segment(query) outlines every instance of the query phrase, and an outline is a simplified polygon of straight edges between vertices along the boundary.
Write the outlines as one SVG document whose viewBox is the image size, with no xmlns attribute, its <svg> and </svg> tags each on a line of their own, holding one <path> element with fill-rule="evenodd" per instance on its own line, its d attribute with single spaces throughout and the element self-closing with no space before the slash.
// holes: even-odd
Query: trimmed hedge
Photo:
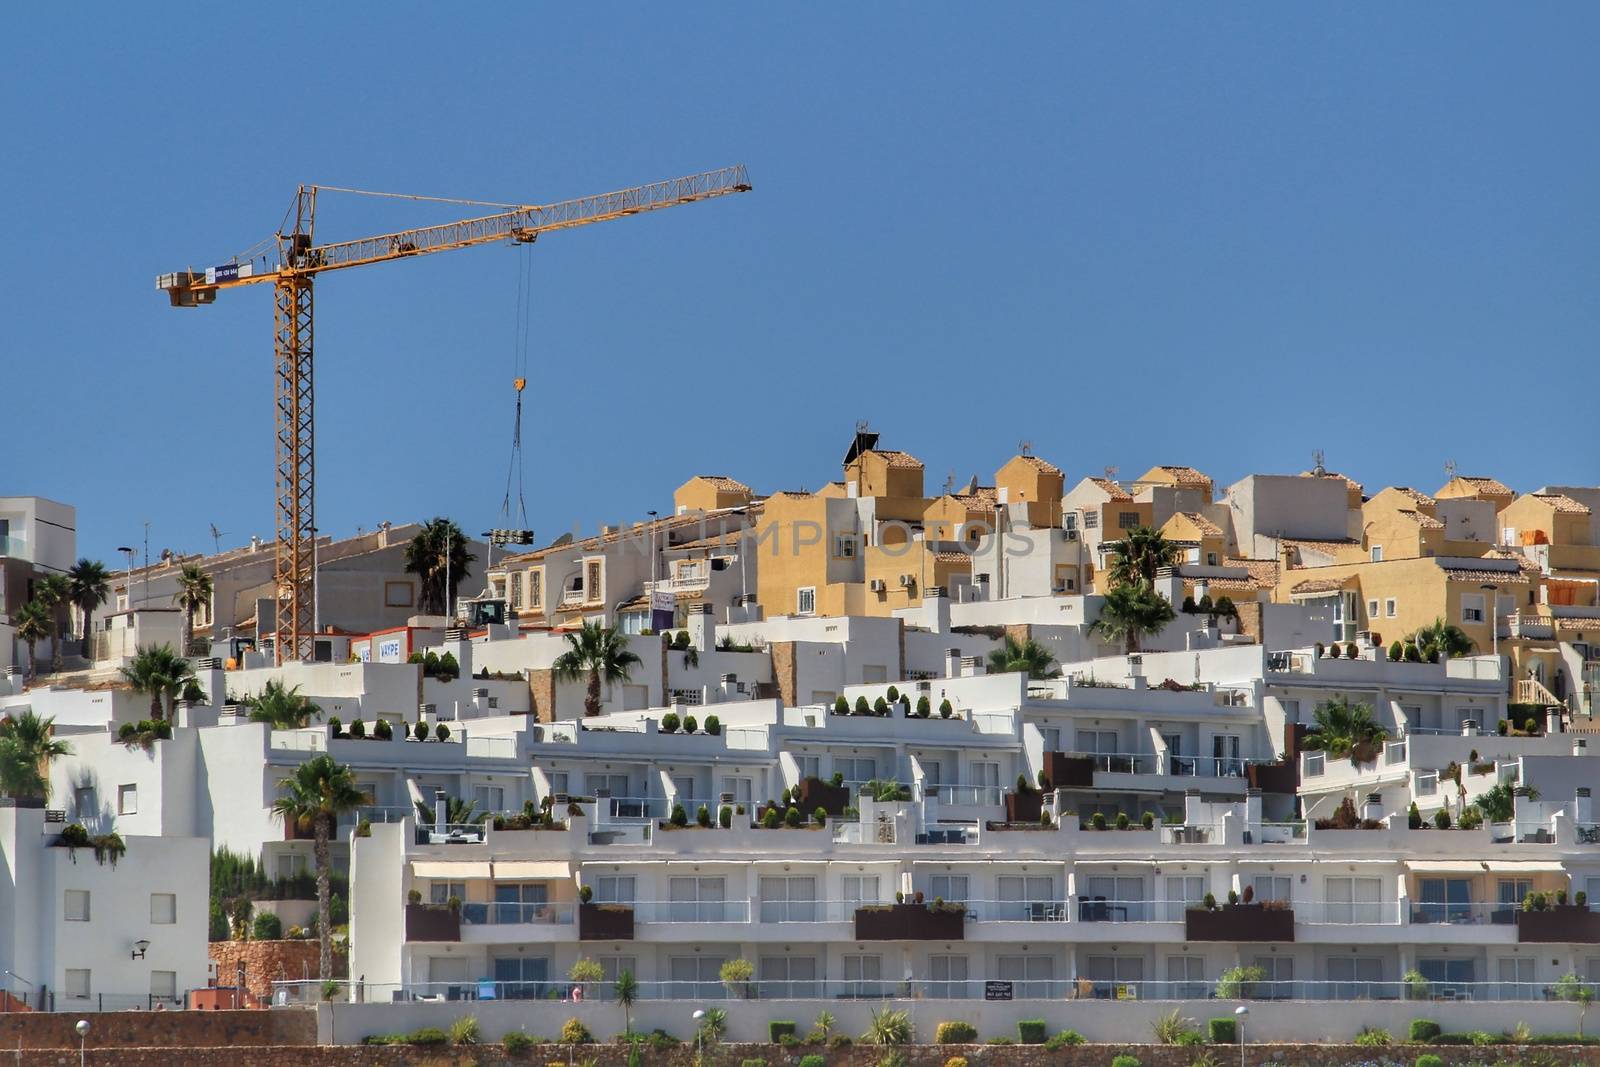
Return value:
<svg viewBox="0 0 1600 1067">
<path fill-rule="evenodd" d="M 972 1024 L 965 1021 L 956 1020 L 941 1022 L 937 1025 L 934 1040 L 935 1044 L 968 1044 L 976 1042 L 978 1034 L 976 1027 Z"/>
<path fill-rule="evenodd" d="M 1045 1049 L 1053 1051 L 1066 1047 L 1083 1044 L 1086 1040 L 1081 1034 L 1074 1030 L 1068 1029 L 1057 1033 L 1049 1038 L 1045 1043 Z"/>
<path fill-rule="evenodd" d="M 1218 1044 L 1232 1044 L 1238 1040 L 1237 1023 L 1233 1017 L 1217 1017 L 1208 1020 L 1208 1035 L 1210 1042 Z"/>
<path fill-rule="evenodd" d="M 1017 1024 L 1019 1042 L 1025 1044 L 1042 1044 L 1047 1040 L 1048 1032 L 1045 1020 L 1041 1019 L 1019 1020 Z"/>
<path fill-rule="evenodd" d="M 1410 1041 L 1418 1043 L 1430 1043 L 1440 1036 L 1442 1029 L 1439 1024 L 1431 1020 L 1423 1019 L 1413 1019 L 1409 1025 L 1408 1037 Z"/>
<path fill-rule="evenodd" d="M 798 1029 L 796 1021 L 772 1020 L 769 1024 L 769 1040 L 776 1045 L 782 1043 L 783 1038 L 796 1036 Z"/>
</svg>

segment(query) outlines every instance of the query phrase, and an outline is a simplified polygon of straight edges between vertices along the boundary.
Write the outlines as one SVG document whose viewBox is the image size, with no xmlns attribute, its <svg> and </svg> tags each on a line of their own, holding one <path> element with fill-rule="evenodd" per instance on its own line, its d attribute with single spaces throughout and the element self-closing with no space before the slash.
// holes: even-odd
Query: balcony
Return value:
<svg viewBox="0 0 1600 1067">
<path fill-rule="evenodd" d="M 1240 905 L 1223 905 L 1217 911 L 1194 907 L 1185 912 L 1185 939 L 1192 942 L 1261 942 L 1294 943 L 1294 912 L 1287 908 L 1268 908 L 1262 905 Z"/>
<path fill-rule="evenodd" d="M 405 937 L 408 942 L 460 942 L 461 912 L 446 906 L 417 903 L 408 903 L 405 912 Z"/>
<path fill-rule="evenodd" d="M 1520 911 L 1516 913 L 1517 941 L 1522 943 L 1600 944 L 1600 913 L 1575 905 L 1559 905 L 1545 911 Z"/>
<path fill-rule="evenodd" d="M 461 925 L 468 927 L 483 926 L 548 926 L 571 925 L 575 919 L 571 903 L 470 902 L 462 904 L 460 913 Z"/>
<path fill-rule="evenodd" d="M 908 941 L 951 941 L 964 940 L 966 912 L 960 905 L 948 905 L 937 909 L 929 904 L 906 904 L 876 905 L 857 908 L 854 913 L 854 938 L 859 941 L 877 940 Z"/>
<path fill-rule="evenodd" d="M 578 909 L 578 937 L 580 941 L 605 941 L 632 940 L 634 936 L 634 908 L 626 904 L 612 904 L 582 903 Z"/>
<path fill-rule="evenodd" d="M 646 594 L 657 591 L 678 593 L 699 592 L 706 590 L 710 583 L 710 573 L 704 570 L 698 571 L 686 570 L 680 572 L 677 577 L 642 583 Z"/>
<path fill-rule="evenodd" d="M 749 923 L 751 914 L 749 900 L 692 900 L 688 901 L 635 901 L 634 906 L 634 922 L 647 924 L 666 923 Z"/>
</svg>

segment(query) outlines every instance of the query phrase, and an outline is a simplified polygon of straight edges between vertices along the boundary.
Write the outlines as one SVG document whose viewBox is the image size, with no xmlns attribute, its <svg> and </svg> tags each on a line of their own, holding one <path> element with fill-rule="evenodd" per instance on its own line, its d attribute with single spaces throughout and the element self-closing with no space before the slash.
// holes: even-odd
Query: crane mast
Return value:
<svg viewBox="0 0 1600 1067">
<path fill-rule="evenodd" d="M 745 167 L 740 165 L 631 188 L 544 205 L 499 205 L 511 210 L 447 223 L 321 245 L 314 244 L 317 185 L 299 187 L 288 215 L 294 221 L 256 253 L 200 270 L 191 269 L 160 275 L 156 282 L 176 308 L 211 304 L 220 290 L 270 282 L 274 291 L 276 656 L 279 663 L 309 659 L 313 651 L 313 548 L 315 535 L 314 346 L 313 280 L 320 273 L 508 240 L 530 244 L 543 234 L 751 190 Z"/>
</svg>

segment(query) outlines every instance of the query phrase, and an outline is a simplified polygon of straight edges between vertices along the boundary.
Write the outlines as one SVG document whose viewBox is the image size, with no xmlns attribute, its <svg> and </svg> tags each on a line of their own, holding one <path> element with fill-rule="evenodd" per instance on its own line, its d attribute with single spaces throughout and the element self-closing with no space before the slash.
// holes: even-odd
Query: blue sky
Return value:
<svg viewBox="0 0 1600 1067">
<path fill-rule="evenodd" d="M 0 260 L 9 493 L 43 494 L 78 506 L 82 549 L 109 560 L 151 520 L 153 548 L 209 549 L 213 522 L 229 544 L 272 532 L 271 300 L 267 290 L 234 290 L 207 309 L 171 310 L 152 282 L 158 272 L 215 262 L 273 232 L 298 182 L 501 200 L 550 201 L 744 161 L 754 193 L 551 237 L 536 246 L 526 442 L 528 505 L 541 536 L 670 506 L 670 490 L 692 472 L 729 473 L 766 492 L 832 479 L 857 419 L 926 461 L 929 485 L 991 473 L 1025 439 L 1076 477 L 1115 464 L 1130 478 L 1156 462 L 1190 462 L 1220 479 L 1306 468 L 1314 449 L 1363 483 L 1438 487 L 1446 460 L 1528 490 L 1548 482 L 1600 483 L 1600 451 L 1590 441 L 1600 368 L 1600 138 L 1594 137 L 1600 10 L 1591 5 L 762 5 L 679 7 L 666 19 L 639 5 L 440 6 L 321 4 L 297 17 L 263 5 L 36 5 L 0 41 L 7 252 Z M 519 252 L 493 246 L 328 276 L 317 287 L 319 526 L 334 533 L 447 513 L 475 532 L 497 524 L 509 448 Z M 407 204 L 327 198 L 319 206 L 319 236 L 358 236 L 440 217 Z"/>
</svg>

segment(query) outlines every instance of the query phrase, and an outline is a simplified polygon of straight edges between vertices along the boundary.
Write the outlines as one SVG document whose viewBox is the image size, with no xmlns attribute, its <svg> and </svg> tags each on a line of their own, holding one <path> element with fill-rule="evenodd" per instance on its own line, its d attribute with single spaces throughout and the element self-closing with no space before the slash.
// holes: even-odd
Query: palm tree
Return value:
<svg viewBox="0 0 1600 1067">
<path fill-rule="evenodd" d="M 268 680 L 259 695 L 245 697 L 242 703 L 250 709 L 249 721 L 267 723 L 275 730 L 303 728 L 308 726 L 313 717 L 321 719 L 321 708 L 301 693 L 299 686 L 287 687 L 277 680 Z"/>
<path fill-rule="evenodd" d="M 1089 629 L 1113 643 L 1121 642 L 1128 654 L 1138 652 L 1144 635 L 1158 633 L 1176 617 L 1170 602 L 1154 590 L 1150 582 L 1140 581 L 1136 583 L 1113 584 L 1104 599 L 1098 616 Z"/>
<path fill-rule="evenodd" d="M 1335 757 L 1349 757 L 1356 762 L 1357 748 L 1375 745 L 1388 739 L 1388 733 L 1373 717 L 1372 707 L 1364 703 L 1352 703 L 1345 697 L 1335 697 L 1319 704 L 1314 710 L 1314 724 L 1301 745 L 1303 749 L 1311 751 L 1322 750 Z"/>
<path fill-rule="evenodd" d="M 577 634 L 568 633 L 564 636 L 571 647 L 554 661 L 555 678 L 560 681 L 575 681 L 587 675 L 587 691 L 585 699 L 585 715 L 595 716 L 600 713 L 602 680 L 611 684 L 625 682 L 629 679 L 632 667 L 643 664 L 641 659 L 629 649 L 627 638 L 615 629 L 596 623 L 585 622 Z"/>
<path fill-rule="evenodd" d="M 1431 653 L 1437 653 L 1440 658 L 1448 659 L 1468 655 L 1474 650 L 1475 644 L 1458 626 L 1448 623 L 1442 618 L 1436 618 L 1434 622 L 1421 628 L 1409 637 L 1408 641 L 1417 645 L 1426 658 L 1432 658 Z"/>
<path fill-rule="evenodd" d="M 71 588 L 71 602 L 82 612 L 83 626 L 84 657 L 91 659 L 90 638 L 93 612 L 106 602 L 110 594 L 109 574 L 102 563 L 81 557 L 67 573 Z"/>
<path fill-rule="evenodd" d="M 1111 586 L 1143 582 L 1154 584 L 1159 568 L 1172 566 L 1178 562 L 1179 550 L 1158 531 L 1150 526 L 1139 526 L 1129 531 L 1125 539 L 1113 542 L 1109 547 L 1113 554 L 1109 567 L 1109 582 Z"/>
<path fill-rule="evenodd" d="M 326 982 L 331 978 L 332 966 L 329 875 L 330 871 L 329 843 L 339 818 L 372 801 L 372 797 L 358 789 L 349 768 L 338 764 L 326 753 L 302 763 L 290 777 L 281 780 L 279 785 L 284 794 L 273 804 L 273 811 L 287 826 L 292 822 L 298 830 L 312 832 L 317 896 L 319 952 L 319 980 Z"/>
<path fill-rule="evenodd" d="M 623 969 L 618 974 L 614 984 L 614 994 L 624 1012 L 625 1020 L 624 1034 L 631 1034 L 631 1008 L 637 997 L 639 989 L 637 982 L 630 969 Z"/>
<path fill-rule="evenodd" d="M 446 614 L 455 602 L 456 593 L 461 581 L 469 575 L 469 565 L 478 558 L 467 550 L 468 542 L 457 525 L 448 519 L 437 517 L 428 521 L 406 547 L 406 572 L 417 574 L 420 579 L 419 609 L 425 614 Z M 445 589 L 447 572 L 449 589 Z"/>
<path fill-rule="evenodd" d="M 183 624 L 181 652 L 186 655 L 191 651 L 195 613 L 203 605 L 209 604 L 213 593 L 213 580 L 197 563 L 183 564 L 178 580 L 178 590 L 172 599 L 183 611 Z"/>
<path fill-rule="evenodd" d="M 1030 679 L 1036 680 L 1057 677 L 1060 673 L 1059 669 L 1050 669 L 1054 656 L 1031 638 L 1019 643 L 1013 636 L 1006 634 L 1002 648 L 991 650 L 988 659 L 989 674 L 1025 672 Z"/>
<path fill-rule="evenodd" d="M 13 619 L 16 637 L 26 644 L 28 651 L 28 661 L 25 676 L 26 680 L 31 682 L 35 676 L 36 664 L 36 646 L 39 641 L 47 639 L 51 635 L 52 623 L 50 611 L 37 600 L 32 600 L 19 609 Z"/>
<path fill-rule="evenodd" d="M 448 826 L 478 825 L 487 821 L 491 813 L 476 811 L 476 800 L 465 801 L 457 797 L 452 797 L 447 800 L 446 822 Z M 414 801 L 419 825 L 432 827 L 435 820 L 435 813 L 432 805 L 423 800 Z"/>
<path fill-rule="evenodd" d="M 150 697 L 151 718 L 157 720 L 164 718 L 165 700 L 171 700 L 188 693 L 191 683 L 198 689 L 198 681 L 189 662 L 178 655 L 169 644 L 138 648 L 134 659 L 129 666 L 122 669 L 123 678 L 138 692 L 146 694 Z"/>
<path fill-rule="evenodd" d="M 71 603 L 72 589 L 70 580 L 65 575 L 54 574 L 43 577 L 35 586 L 36 600 L 49 609 L 52 621 L 52 673 L 61 673 L 63 666 L 63 639 L 64 629 L 63 620 Z"/>
<path fill-rule="evenodd" d="M 41 718 L 31 709 L 0 720 L 0 788 L 7 796 L 49 799 L 49 768 L 53 759 L 71 754 L 71 745 L 53 737 L 54 718 Z"/>
</svg>

